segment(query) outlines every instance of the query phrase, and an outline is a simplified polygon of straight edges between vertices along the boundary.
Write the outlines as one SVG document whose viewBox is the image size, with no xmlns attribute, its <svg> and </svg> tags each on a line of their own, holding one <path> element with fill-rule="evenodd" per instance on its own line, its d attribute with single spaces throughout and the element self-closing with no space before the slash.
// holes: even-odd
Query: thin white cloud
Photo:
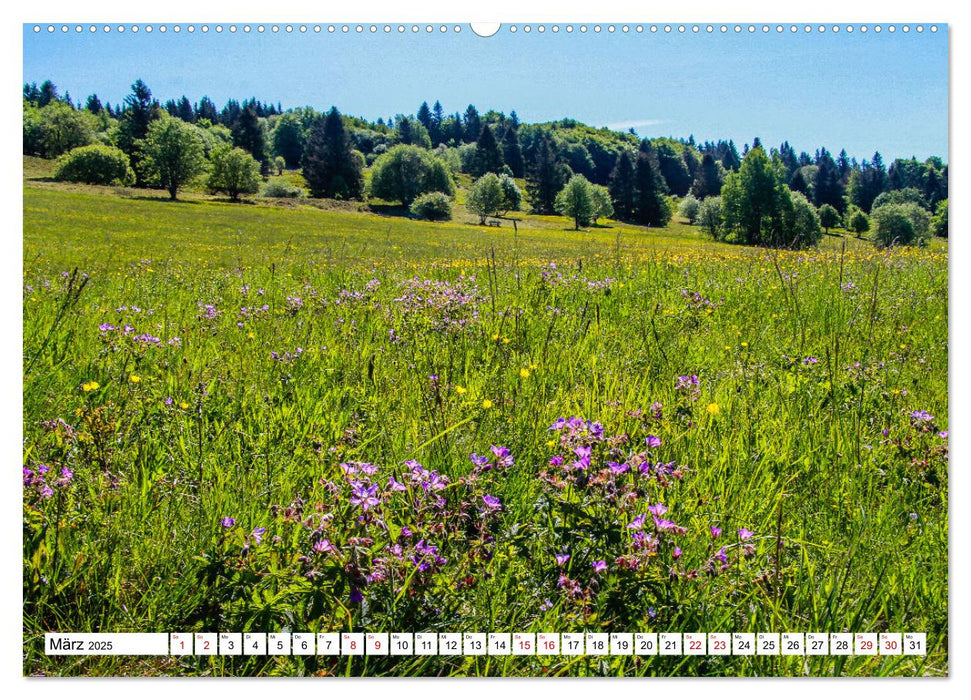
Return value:
<svg viewBox="0 0 971 700">
<path fill-rule="evenodd" d="M 632 128 L 636 129 L 646 127 L 655 126 L 664 123 L 664 120 L 658 119 L 645 119 L 643 120 L 633 120 L 606 124 L 607 128 L 614 130 L 626 130 Z"/>
</svg>

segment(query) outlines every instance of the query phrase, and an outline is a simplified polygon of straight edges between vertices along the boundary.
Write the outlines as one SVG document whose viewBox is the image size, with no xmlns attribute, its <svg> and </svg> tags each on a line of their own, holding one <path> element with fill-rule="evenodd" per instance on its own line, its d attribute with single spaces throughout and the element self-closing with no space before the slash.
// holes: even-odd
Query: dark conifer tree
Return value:
<svg viewBox="0 0 971 700">
<path fill-rule="evenodd" d="M 234 99 L 230 99 L 221 111 L 219 117 L 219 122 L 224 125 L 232 129 L 238 120 L 241 113 L 242 109 L 238 101 Z"/>
<path fill-rule="evenodd" d="M 721 160 L 722 164 L 727 171 L 737 171 L 741 164 L 741 159 L 735 146 L 734 142 L 730 140 L 724 153 Z"/>
<path fill-rule="evenodd" d="M 25 83 L 23 87 L 23 97 L 32 104 L 37 104 L 40 96 L 40 92 L 35 81 L 29 84 Z"/>
<path fill-rule="evenodd" d="M 845 209 L 845 202 L 843 197 L 845 192 L 839 173 L 839 168 L 829 152 L 824 148 L 820 151 L 817 165 L 817 169 L 813 184 L 813 195 L 814 203 L 818 208 L 825 204 L 829 204 L 842 214 Z"/>
<path fill-rule="evenodd" d="M 422 124 L 426 129 L 431 130 L 431 111 L 426 100 L 420 106 L 416 115 L 418 122 Z"/>
<path fill-rule="evenodd" d="M 101 113 L 104 109 L 100 100 L 96 94 L 93 94 L 88 97 L 85 108 L 91 113 L 96 115 Z"/>
<path fill-rule="evenodd" d="M 660 143 L 655 152 L 660 173 L 670 192 L 678 197 L 682 197 L 687 194 L 692 184 L 691 178 L 683 159 L 668 143 Z"/>
<path fill-rule="evenodd" d="M 204 96 L 197 105 L 195 111 L 197 120 L 201 119 L 205 119 L 214 124 L 218 123 L 218 112 L 215 105 L 208 96 Z"/>
<path fill-rule="evenodd" d="M 555 200 L 557 195 L 563 187 L 570 175 L 569 169 L 558 160 L 552 138 L 544 131 L 537 139 L 532 149 L 532 157 L 526 172 L 526 185 L 527 195 L 533 212 L 540 214 L 553 214 L 555 210 Z"/>
<path fill-rule="evenodd" d="M 440 102 L 436 100 L 432 108 L 431 121 L 429 128 L 429 132 L 433 146 L 437 146 L 445 140 L 445 136 L 443 132 L 445 117 L 443 108 Z"/>
<path fill-rule="evenodd" d="M 195 114 L 192 105 L 186 96 L 183 95 L 178 103 L 177 116 L 184 121 L 188 123 L 193 123 L 196 121 Z"/>
<path fill-rule="evenodd" d="M 133 92 L 125 98 L 118 131 L 118 147 L 129 155 L 132 167 L 136 175 L 136 184 L 145 185 L 144 173 L 140 167 L 142 160 L 141 152 L 137 143 L 145 138 L 150 123 L 162 117 L 162 111 L 158 101 L 153 99 L 151 91 L 142 80 L 138 79 L 131 87 Z"/>
<path fill-rule="evenodd" d="M 807 198 L 812 199 L 812 192 L 810 183 L 806 179 L 803 168 L 797 169 L 789 180 L 788 185 L 791 191 L 799 192 L 806 196 Z"/>
<path fill-rule="evenodd" d="M 786 175 L 788 181 L 799 167 L 798 158 L 792 146 L 786 141 L 781 144 L 779 151 L 780 159 L 786 169 Z"/>
<path fill-rule="evenodd" d="M 713 154 L 709 152 L 703 156 L 691 192 L 696 198 L 701 199 L 712 196 L 719 196 L 722 185 L 722 175 L 718 164 Z"/>
<path fill-rule="evenodd" d="M 641 145 L 637 158 L 635 170 L 635 183 L 637 194 L 637 199 L 635 209 L 635 221 L 650 226 L 664 226 L 670 219 L 670 211 L 664 198 L 664 183 L 654 163 L 648 142 L 644 140 Z"/>
<path fill-rule="evenodd" d="M 45 80 L 40 87 L 37 102 L 38 107 L 44 107 L 59 99 L 58 91 L 54 83 L 50 80 Z"/>
<path fill-rule="evenodd" d="M 841 182 L 845 186 L 849 179 L 852 168 L 848 155 L 845 149 L 842 149 L 836 161 L 839 177 Z"/>
<path fill-rule="evenodd" d="M 483 125 L 476 143 L 473 165 L 473 175 L 479 177 L 489 172 L 498 173 L 502 170 L 503 162 L 502 154 L 491 128 L 487 125 Z"/>
<path fill-rule="evenodd" d="M 513 174 L 513 177 L 520 178 L 524 176 L 525 172 L 525 165 L 517 129 L 509 122 L 510 126 L 506 129 L 503 137 L 502 152 L 505 164 L 508 165 Z"/>
<path fill-rule="evenodd" d="M 304 136 L 300 121 L 294 113 L 287 113 L 280 118 L 273 132 L 273 151 L 284 159 L 288 167 L 293 168 L 300 166 L 304 145 Z"/>
<path fill-rule="evenodd" d="M 614 208 L 615 216 L 618 220 L 627 221 L 633 220 L 637 202 L 637 196 L 635 178 L 634 159 L 630 151 L 625 150 L 620 153 L 610 178 L 609 189 L 610 195 Z"/>
<path fill-rule="evenodd" d="M 247 151 L 264 167 L 268 161 L 268 154 L 265 135 L 258 115 L 257 106 L 251 103 L 241 110 L 239 117 L 232 128 L 232 133 L 234 145 Z"/>
<path fill-rule="evenodd" d="M 467 108 L 464 116 L 462 119 L 464 130 L 463 140 L 468 143 L 476 142 L 481 133 L 482 125 L 480 115 L 474 106 L 470 104 Z"/>
<path fill-rule="evenodd" d="M 304 150 L 303 165 L 303 173 L 313 197 L 350 199 L 358 198 L 363 194 L 364 184 L 361 161 L 351 150 L 350 139 L 341 116 L 336 107 L 332 108 L 325 117 L 317 117 Z"/>
</svg>

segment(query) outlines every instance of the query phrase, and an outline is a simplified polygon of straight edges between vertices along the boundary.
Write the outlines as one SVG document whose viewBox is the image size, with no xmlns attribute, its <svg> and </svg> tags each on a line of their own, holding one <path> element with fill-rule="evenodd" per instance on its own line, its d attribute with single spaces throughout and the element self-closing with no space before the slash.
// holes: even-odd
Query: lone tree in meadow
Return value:
<svg viewBox="0 0 971 700">
<path fill-rule="evenodd" d="M 479 216 L 479 224 L 484 225 L 488 217 L 501 215 L 508 211 L 518 209 L 521 204 L 522 196 L 513 179 L 506 174 L 498 175 L 494 173 L 486 173 L 472 184 L 466 204 L 468 210 Z"/>
<path fill-rule="evenodd" d="M 223 145 L 215 148 L 211 154 L 212 166 L 209 177 L 208 184 L 209 190 L 226 193 L 234 201 L 238 201 L 240 194 L 251 194 L 258 191 L 260 182 L 260 163 L 243 149 Z"/>
<path fill-rule="evenodd" d="M 590 189 L 590 194 L 593 205 L 592 222 L 596 226 L 599 219 L 613 216 L 614 210 L 607 186 L 591 184 Z"/>
<path fill-rule="evenodd" d="M 556 197 L 556 212 L 573 219 L 575 230 L 579 230 L 581 226 L 588 226 L 594 217 L 595 206 L 591 190 L 591 183 L 582 175 L 574 175 Z"/>
<path fill-rule="evenodd" d="M 824 228 L 827 236 L 830 228 L 835 227 L 840 224 L 840 216 L 838 211 L 832 206 L 828 204 L 823 204 L 818 210 L 820 225 Z"/>
<path fill-rule="evenodd" d="M 171 199 L 175 201 L 179 189 L 204 172 L 205 162 L 202 140 L 196 128 L 176 118 L 166 117 L 152 122 L 141 147 L 142 163 L 148 182 L 158 185 L 167 190 Z"/>
<path fill-rule="evenodd" d="M 303 173 L 312 197 L 323 198 L 353 199 L 362 197 L 364 190 L 363 159 L 351 150 L 350 139 L 341 116 L 336 107 L 332 107 L 326 116 L 317 119 L 312 129 L 303 154 Z"/>
</svg>

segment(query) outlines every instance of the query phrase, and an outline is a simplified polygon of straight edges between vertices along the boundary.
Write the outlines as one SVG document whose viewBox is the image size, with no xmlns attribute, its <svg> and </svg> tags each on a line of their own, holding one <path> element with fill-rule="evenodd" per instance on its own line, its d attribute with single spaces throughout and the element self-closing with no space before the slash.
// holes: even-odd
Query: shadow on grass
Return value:
<svg viewBox="0 0 971 700">
<path fill-rule="evenodd" d="M 369 205 L 371 213 L 379 215 L 387 216 L 408 217 L 410 214 L 408 207 L 398 204 L 379 204 L 373 203 Z"/>
</svg>

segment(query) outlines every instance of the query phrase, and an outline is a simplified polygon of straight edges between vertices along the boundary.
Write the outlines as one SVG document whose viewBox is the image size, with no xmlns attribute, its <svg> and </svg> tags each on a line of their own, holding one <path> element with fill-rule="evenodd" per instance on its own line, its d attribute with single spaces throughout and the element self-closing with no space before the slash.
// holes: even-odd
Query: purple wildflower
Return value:
<svg viewBox="0 0 971 700">
<path fill-rule="evenodd" d="M 721 535 L 722 531 L 722 529 L 715 526 L 710 526 L 711 533 L 712 537 L 712 539 L 716 539 Z"/>
<path fill-rule="evenodd" d="M 599 573 L 605 571 L 607 568 L 607 563 L 603 560 L 593 561 L 593 569 L 595 573 Z"/>
<path fill-rule="evenodd" d="M 500 499 L 488 494 L 484 494 L 482 498 L 484 503 L 489 510 L 496 510 L 501 509 L 502 505 Z"/>
<path fill-rule="evenodd" d="M 658 516 L 664 515 L 669 509 L 662 503 L 658 503 L 647 507 L 648 509 L 653 515 Z"/>
<path fill-rule="evenodd" d="M 266 528 L 262 527 L 255 527 L 251 534 L 256 544 L 260 544 L 262 541 L 262 536 L 266 533 Z"/>
<path fill-rule="evenodd" d="M 478 471 L 487 471 L 492 469 L 492 465 L 488 457 L 474 453 L 470 456 L 470 460 Z"/>
<path fill-rule="evenodd" d="M 229 517 L 224 517 L 220 522 L 221 526 L 225 528 L 230 528 L 234 526 L 236 522 L 235 518 Z"/>
<path fill-rule="evenodd" d="M 650 448 L 654 448 L 658 447 L 662 444 L 661 439 L 653 435 L 648 435 L 646 439 L 647 446 Z"/>
<path fill-rule="evenodd" d="M 751 538 L 754 534 L 754 532 L 749 530 L 745 528 L 738 529 L 738 534 L 740 541 L 745 541 Z"/>
<path fill-rule="evenodd" d="M 365 512 L 372 507 L 380 504 L 380 500 L 377 496 L 378 484 L 368 484 L 358 481 L 353 481 L 351 484 L 352 494 L 350 500 L 351 505 L 360 505 Z"/>
<path fill-rule="evenodd" d="M 629 465 L 625 463 L 619 463 L 612 461 L 608 462 L 608 466 L 611 472 L 618 475 L 627 472 L 629 469 Z"/>
<path fill-rule="evenodd" d="M 568 562 L 570 558 L 570 554 L 558 554 L 554 556 L 558 566 L 562 567 Z"/>
<path fill-rule="evenodd" d="M 492 445 L 491 449 L 497 460 L 497 465 L 501 467 L 511 467 L 514 463 L 514 459 L 509 449 L 503 446 L 498 446 Z"/>
<path fill-rule="evenodd" d="M 675 522 L 654 516 L 653 520 L 657 529 L 663 531 L 667 531 L 676 530 L 678 526 L 677 526 Z"/>
</svg>

